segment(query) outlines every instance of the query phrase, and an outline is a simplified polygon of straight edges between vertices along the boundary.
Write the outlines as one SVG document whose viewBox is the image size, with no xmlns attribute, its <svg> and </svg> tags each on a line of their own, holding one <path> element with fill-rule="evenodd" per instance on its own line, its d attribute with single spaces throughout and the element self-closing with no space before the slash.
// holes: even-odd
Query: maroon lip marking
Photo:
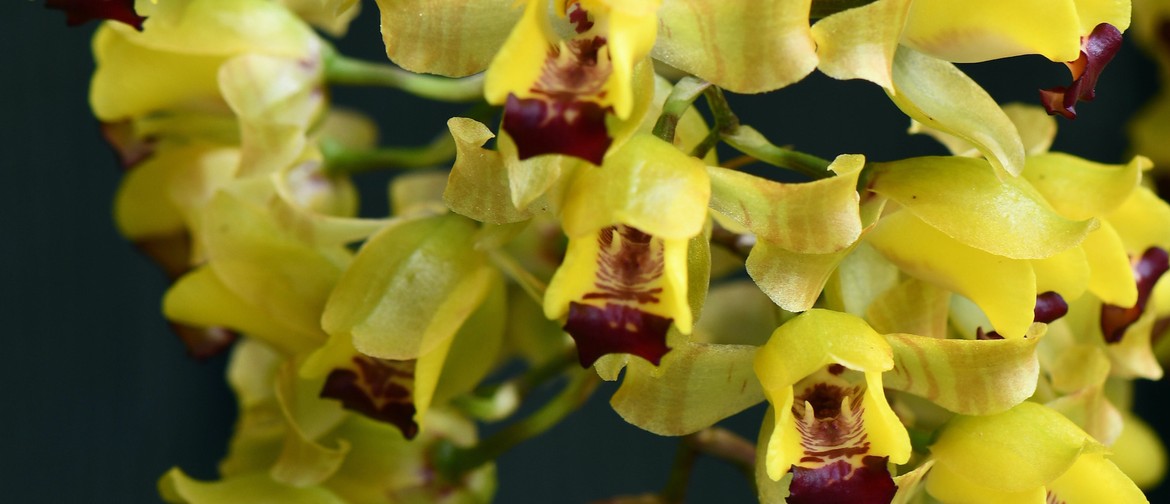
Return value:
<svg viewBox="0 0 1170 504">
<path fill-rule="evenodd" d="M 143 22 L 146 18 L 138 15 L 134 9 L 134 0 L 46 0 L 45 8 L 64 11 L 67 15 L 66 22 L 67 26 L 76 26 L 95 19 L 100 20 L 104 19 L 118 21 L 131 26 L 141 31 Z"/>
<path fill-rule="evenodd" d="M 1057 293 L 1052 291 L 1048 291 L 1037 296 L 1034 308 L 1034 322 L 1043 323 L 1048 324 L 1066 315 L 1068 311 L 1068 306 L 1066 301 Z M 1003 336 L 994 331 L 985 333 L 981 327 L 978 327 L 976 333 L 976 340 L 999 340 L 1004 339 Z"/>
<path fill-rule="evenodd" d="M 1067 87 L 1061 86 L 1040 90 L 1041 103 L 1050 115 L 1058 114 L 1068 119 L 1076 119 L 1075 105 L 1080 101 L 1092 101 L 1095 97 L 1095 86 L 1101 73 L 1120 48 L 1122 37 L 1118 29 L 1105 22 L 1096 26 L 1089 36 L 1082 43 L 1082 49 L 1078 59 L 1067 63 L 1073 76 L 1073 83 Z"/>
<path fill-rule="evenodd" d="M 794 476 L 789 488 L 790 495 L 787 499 L 788 504 L 887 504 L 892 501 L 897 489 L 887 467 L 888 457 L 866 456 L 861 461 L 861 466 L 854 466 L 844 459 L 813 469 L 794 466 L 791 471 Z"/>
<path fill-rule="evenodd" d="M 1133 266 L 1133 272 L 1138 292 L 1138 301 L 1133 307 L 1125 308 L 1113 305 L 1102 304 L 1100 320 L 1102 333 L 1106 342 L 1110 344 L 1119 343 L 1123 338 L 1127 329 L 1141 317 L 1144 312 L 1154 287 L 1157 282 L 1166 271 L 1170 269 L 1170 257 L 1165 250 L 1157 247 L 1151 247 L 1144 252 L 1141 257 Z"/>
<path fill-rule="evenodd" d="M 629 306 L 607 303 L 604 308 L 571 302 L 567 323 L 564 328 L 576 342 L 580 364 L 587 368 L 603 355 L 614 353 L 627 353 L 639 356 L 657 366 L 662 358 L 670 349 L 666 344 L 666 333 L 672 323 L 672 319 L 650 314 Z"/>
<path fill-rule="evenodd" d="M 132 121 L 128 120 L 116 122 L 102 122 L 100 129 L 101 135 L 116 154 L 123 168 L 128 171 L 151 157 L 154 153 L 157 141 L 153 138 L 139 138 L 134 134 Z"/>
<path fill-rule="evenodd" d="M 546 57 L 540 76 L 531 89 L 533 97 L 521 99 L 510 93 L 505 106 L 503 128 L 516 142 L 519 159 L 523 160 L 533 156 L 553 153 L 575 156 L 599 166 L 612 141 L 607 132 L 605 120 L 612 108 L 602 106 L 594 100 L 605 97 L 604 84 L 613 70 L 606 59 L 599 58 L 600 52 L 607 44 L 603 36 L 569 40 L 563 47 L 553 46 Z"/>
<path fill-rule="evenodd" d="M 418 434 L 418 425 L 414 419 L 416 411 L 412 398 L 415 361 L 395 361 L 355 355 L 352 360 L 355 368 L 336 368 L 328 375 L 319 397 L 340 400 L 344 408 L 360 413 L 372 419 L 382 421 L 396 426 L 406 439 L 412 439 Z"/>
<path fill-rule="evenodd" d="M 656 365 L 669 349 L 664 340 L 673 319 L 645 312 L 639 307 L 659 303 L 663 288 L 651 286 L 664 275 L 664 245 L 649 234 L 630 226 L 619 225 L 605 228 L 598 233 L 599 252 L 593 290 L 584 294 L 581 300 L 603 300 L 607 303 L 602 307 L 572 302 L 564 329 L 577 341 L 579 357 L 582 365 L 588 367 L 600 356 L 611 353 L 628 353 L 637 355 Z"/>
<path fill-rule="evenodd" d="M 579 34 L 587 32 L 594 26 L 594 22 L 591 20 L 587 11 L 581 7 L 579 3 L 574 3 L 570 8 L 568 15 L 570 21 L 574 26 L 575 31 Z"/>
<path fill-rule="evenodd" d="M 520 99 L 510 94 L 505 105 L 503 128 L 514 140 L 517 146 L 518 158 L 522 160 L 544 154 L 562 154 L 580 158 L 599 166 L 612 141 L 605 127 L 605 118 L 609 109 L 592 102 L 534 98 Z"/>
</svg>

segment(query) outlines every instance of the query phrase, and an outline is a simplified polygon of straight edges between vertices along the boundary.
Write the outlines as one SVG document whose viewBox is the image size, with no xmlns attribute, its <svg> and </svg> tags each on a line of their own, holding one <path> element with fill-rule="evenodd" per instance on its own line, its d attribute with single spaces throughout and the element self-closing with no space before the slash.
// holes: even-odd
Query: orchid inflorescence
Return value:
<svg viewBox="0 0 1170 504">
<path fill-rule="evenodd" d="M 1133 123 L 1134 158 L 1110 165 L 1051 150 L 1058 116 L 1074 119 L 1126 34 L 1133 33 L 1170 73 L 1170 1 L 1134 1 L 1122 0 L 789 0 L 785 1 L 657 0 L 377 0 L 389 64 L 347 58 L 315 30 L 341 37 L 361 5 L 355 0 L 46 0 L 73 24 L 99 18 L 90 104 L 126 171 L 114 208 L 119 230 L 174 278 L 162 309 L 195 357 L 231 350 L 228 376 L 241 412 L 217 481 L 199 481 L 174 468 L 159 483 L 164 500 L 179 503 L 486 502 L 493 497 L 497 456 L 572 414 L 602 380 L 622 382 L 610 404 L 625 421 L 658 435 L 681 436 L 683 449 L 724 459 L 746 472 L 762 502 L 947 503 L 1141 502 L 1165 470 L 1162 442 L 1132 410 L 1133 381 L 1162 378 L 1170 322 L 1170 207 L 1155 194 L 1151 178 L 1170 163 L 1170 91 L 1155 99 Z M 813 71 L 876 84 L 910 120 L 910 131 L 937 139 L 952 155 L 877 161 L 849 152 L 828 160 L 779 145 L 737 118 L 723 92 L 760 93 L 798 84 Z M 341 85 L 387 86 L 433 101 L 468 103 L 468 113 L 448 120 L 449 133 L 422 147 L 381 147 L 369 116 L 331 105 L 329 89 Z M 1034 104 L 999 104 L 955 65 L 1032 54 L 1069 67 L 1070 83 L 1041 91 Z M 388 215 L 359 216 L 356 173 L 393 168 Z M 770 406 L 755 444 L 714 425 L 764 400 Z M 611 502 L 678 502 L 685 492 L 685 471 L 658 493 L 616 498 Z M 535 389 L 562 384 L 548 401 L 517 414 Z M 480 440 L 476 425 L 498 422 L 504 426 Z"/>
</svg>

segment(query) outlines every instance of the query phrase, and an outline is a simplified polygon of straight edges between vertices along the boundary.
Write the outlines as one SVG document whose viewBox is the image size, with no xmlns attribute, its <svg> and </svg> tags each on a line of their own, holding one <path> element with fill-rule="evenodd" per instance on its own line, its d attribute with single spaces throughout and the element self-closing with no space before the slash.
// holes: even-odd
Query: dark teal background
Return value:
<svg viewBox="0 0 1170 504">
<path fill-rule="evenodd" d="M 156 503 L 155 479 L 176 464 L 198 478 L 214 478 L 216 461 L 223 455 L 236 411 L 223 377 L 224 357 L 201 363 L 190 360 L 160 315 L 160 299 L 166 287 L 165 276 L 115 233 L 109 209 L 121 173 L 87 109 L 87 86 L 93 66 L 88 43 L 95 25 L 67 29 L 62 13 L 44 10 L 39 2 L 9 0 L 0 4 L 0 319 L 0 391 L 0 503 Z M 603 388 L 584 410 L 536 441 L 513 450 L 501 460 L 499 502 L 582 502 L 622 494 L 657 491 L 665 481 L 676 441 L 643 432 L 624 423 L 605 403 L 613 388 Z M 904 135 L 907 121 L 876 86 L 863 82 L 836 82 L 818 74 L 795 86 L 768 95 L 731 98 L 737 113 L 775 141 L 830 158 L 838 153 L 863 153 L 877 161 L 942 151 L 928 139 Z M 1156 89 L 1152 64 L 1128 45 L 1099 82 L 1097 102 L 1080 105 L 1081 118 L 1062 122 L 1056 149 L 1102 161 L 1119 162 L 1126 158 L 1123 120 Z M 381 119 L 384 144 L 419 144 L 445 129 L 445 120 L 460 107 L 432 106 L 386 89 L 335 89 L 335 102 L 360 107 Z M 1036 88 L 1067 83 L 1064 67 L 1034 57 L 964 67 L 1001 101 L 1035 101 Z M 739 475 L 720 463 L 704 460 L 696 469 L 691 502 L 752 502 L 752 493 Z M 365 1 L 366 11 L 340 46 L 344 53 L 375 59 L 383 55 L 374 3 Z M 1166 384 L 1140 384 L 1144 417 L 1168 436 Z M 757 407 L 731 421 L 733 428 L 754 439 L 763 408 Z M 1153 502 L 1170 501 L 1165 492 L 1152 496 Z"/>
</svg>

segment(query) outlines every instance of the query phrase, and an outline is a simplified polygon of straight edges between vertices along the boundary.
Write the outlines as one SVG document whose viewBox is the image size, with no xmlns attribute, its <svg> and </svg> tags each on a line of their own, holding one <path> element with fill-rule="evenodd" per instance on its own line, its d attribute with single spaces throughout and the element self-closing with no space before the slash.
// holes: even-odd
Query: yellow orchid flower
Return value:
<svg viewBox="0 0 1170 504">
<path fill-rule="evenodd" d="M 588 366 L 605 353 L 633 353 L 655 364 L 668 350 L 665 333 L 673 325 L 686 335 L 691 332 L 693 318 L 688 300 L 688 243 L 703 231 L 710 188 L 705 165 L 654 136 L 638 134 L 608 157 L 600 169 L 579 170 L 565 198 L 562 221 L 570 243 L 563 263 L 552 278 L 543 302 L 547 318 L 566 320 L 565 330 L 576 339 L 582 365 Z"/>
<path fill-rule="evenodd" d="M 789 502 L 839 501 L 847 496 L 875 502 L 892 498 L 896 489 L 888 465 L 907 463 L 911 450 L 907 431 L 886 401 L 881 374 L 895 367 L 893 350 L 887 341 L 862 320 L 852 315 L 826 310 L 814 309 L 797 316 L 777 329 L 755 357 L 754 368 L 769 402 L 775 410 L 775 425 L 765 455 L 767 475 L 773 482 L 792 472 Z"/>
<path fill-rule="evenodd" d="M 656 36 L 658 0 L 621 1 L 589 0 L 557 3 L 556 19 L 566 23 L 574 35 L 564 40 L 550 23 L 549 2 L 541 0 L 528 1 L 523 15 L 487 69 L 484 93 L 489 103 L 505 105 L 503 128 L 516 143 L 520 160 L 546 153 L 569 154 L 599 165 L 610 145 L 611 136 L 607 129 L 607 117 L 611 114 L 619 120 L 629 119 L 634 109 L 635 67 L 645 63 Z"/>
</svg>

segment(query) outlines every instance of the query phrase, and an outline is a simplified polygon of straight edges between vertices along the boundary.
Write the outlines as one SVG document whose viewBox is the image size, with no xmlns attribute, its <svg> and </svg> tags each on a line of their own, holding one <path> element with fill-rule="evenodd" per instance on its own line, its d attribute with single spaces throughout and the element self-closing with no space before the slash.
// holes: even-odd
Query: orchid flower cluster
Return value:
<svg viewBox="0 0 1170 504">
<path fill-rule="evenodd" d="M 1131 411 L 1133 380 L 1162 378 L 1170 320 L 1170 207 L 1153 191 L 1154 165 L 1170 167 L 1170 86 L 1133 122 L 1135 157 L 1110 165 L 1051 150 L 1058 117 L 1075 118 L 1129 28 L 1170 74 L 1170 1 L 1130 0 L 763 0 L 377 0 L 388 63 L 361 61 L 340 54 L 320 33 L 341 37 L 361 6 L 356 0 L 46 0 L 74 23 L 104 19 L 93 40 L 92 108 L 126 170 L 114 211 L 119 230 L 174 278 L 162 309 L 195 357 L 231 350 L 228 374 L 241 414 L 217 481 L 197 481 L 176 467 L 161 478 L 160 492 L 171 503 L 287 503 L 488 502 L 495 491 L 495 459 L 505 450 L 550 428 L 579 406 L 602 380 L 621 381 L 610 403 L 621 418 L 653 434 L 682 437 L 682 450 L 721 458 L 743 470 L 762 502 L 947 503 L 1138 503 L 1165 472 L 1165 451 L 1151 428 Z M 829 160 L 795 150 L 738 121 L 723 93 L 762 93 L 798 84 L 813 71 L 878 86 L 909 119 L 910 132 L 936 138 L 952 154 L 882 161 L 847 152 Z M 330 88 L 345 85 L 388 86 L 430 100 L 469 104 L 431 145 L 383 148 L 369 116 L 332 105 Z M 1042 91 L 1035 104 L 999 104 L 954 64 L 1019 56 L 1040 55 L 1071 70 L 1071 83 Z M 386 215 L 359 215 L 355 173 L 396 168 Z M 715 424 L 763 401 L 769 405 L 757 442 L 748 442 Z M 685 492 L 685 472 L 657 491 L 612 502 L 679 502 Z M 525 415 L 517 413 L 537 389 L 557 385 L 560 391 Z M 503 425 L 481 440 L 476 428 L 489 422 Z"/>
</svg>

